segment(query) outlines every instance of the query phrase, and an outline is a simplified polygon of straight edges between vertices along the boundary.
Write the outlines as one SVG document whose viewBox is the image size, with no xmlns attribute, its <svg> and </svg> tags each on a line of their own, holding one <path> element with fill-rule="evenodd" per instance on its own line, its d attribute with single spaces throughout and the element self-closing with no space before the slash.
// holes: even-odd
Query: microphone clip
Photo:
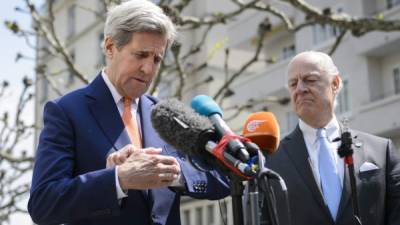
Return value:
<svg viewBox="0 0 400 225">
<path fill-rule="evenodd" d="M 341 143 L 338 149 L 338 153 L 341 158 L 344 158 L 353 155 L 354 151 L 352 147 L 353 142 L 352 137 L 350 131 L 346 131 L 342 133 L 340 139 Z"/>
<path fill-rule="evenodd" d="M 345 159 L 345 163 L 349 165 L 349 164 L 353 164 L 353 160 L 352 156 L 354 152 L 353 148 L 352 147 L 353 143 L 353 139 L 349 128 L 349 123 L 347 118 L 346 117 L 343 121 L 342 133 L 340 138 L 337 138 L 333 141 L 341 141 L 341 143 L 338 149 L 338 154 L 340 157 Z"/>
</svg>

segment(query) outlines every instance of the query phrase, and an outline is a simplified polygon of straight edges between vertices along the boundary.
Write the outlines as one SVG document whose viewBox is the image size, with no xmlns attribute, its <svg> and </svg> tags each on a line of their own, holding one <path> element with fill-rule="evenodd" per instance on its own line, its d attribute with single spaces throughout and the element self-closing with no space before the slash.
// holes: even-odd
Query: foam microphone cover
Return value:
<svg viewBox="0 0 400 225">
<path fill-rule="evenodd" d="M 213 126 L 207 117 L 201 116 L 192 109 L 176 99 L 166 99 L 168 100 L 163 100 L 157 103 L 152 110 L 151 115 L 152 125 L 162 139 L 175 148 L 185 154 L 191 156 L 199 155 L 203 156 L 208 154 L 205 149 L 205 145 L 208 140 L 212 139 L 213 131 Z"/>
<path fill-rule="evenodd" d="M 278 123 L 274 115 L 270 112 L 257 112 L 249 115 L 244 126 L 243 131 L 243 136 L 250 139 L 250 140 L 258 145 L 262 151 L 268 153 L 266 154 L 271 154 L 276 151 L 279 145 L 280 137 L 280 131 Z"/>
</svg>

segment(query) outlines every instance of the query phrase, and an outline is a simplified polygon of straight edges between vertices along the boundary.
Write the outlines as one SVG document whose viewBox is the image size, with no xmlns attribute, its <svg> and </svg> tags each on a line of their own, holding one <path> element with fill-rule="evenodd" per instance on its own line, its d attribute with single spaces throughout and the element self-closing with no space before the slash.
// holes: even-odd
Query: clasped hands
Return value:
<svg viewBox="0 0 400 225">
<path fill-rule="evenodd" d="M 121 188 L 125 191 L 129 189 L 149 189 L 169 186 L 175 179 L 177 179 L 180 173 L 180 167 L 176 159 L 170 156 L 161 155 L 161 148 L 151 148 L 139 149 L 130 143 L 118 151 L 111 154 L 107 157 L 106 167 L 110 168 L 117 165 L 117 172 L 119 181 Z"/>
</svg>

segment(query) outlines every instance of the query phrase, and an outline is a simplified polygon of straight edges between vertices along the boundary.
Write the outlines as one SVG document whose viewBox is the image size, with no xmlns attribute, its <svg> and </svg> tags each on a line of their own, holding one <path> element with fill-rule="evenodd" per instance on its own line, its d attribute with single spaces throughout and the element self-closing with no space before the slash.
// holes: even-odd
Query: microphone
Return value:
<svg viewBox="0 0 400 225">
<path fill-rule="evenodd" d="M 222 118 L 223 115 L 222 111 L 216 102 L 210 97 L 206 95 L 198 95 L 192 99 L 191 106 L 195 111 L 201 115 L 208 117 L 214 126 L 217 135 L 218 135 L 219 140 L 225 136 L 235 136 L 235 135 Z M 228 148 L 230 152 L 244 162 L 248 161 L 250 157 L 244 145 L 240 140 L 234 138 L 230 138 L 228 144 Z"/>
<path fill-rule="evenodd" d="M 356 222 L 356 224 L 362 224 L 361 221 L 360 214 L 359 205 L 355 175 L 353 155 L 354 151 L 352 147 L 353 143 L 353 141 L 349 126 L 349 122 L 348 119 L 344 119 L 343 123 L 343 127 L 341 137 L 334 140 L 335 141 L 341 141 L 341 143 L 338 149 L 338 155 L 342 158 L 344 158 L 344 162 L 348 169 L 349 175 L 350 180 L 351 194 L 353 209 L 354 218 Z"/>
<path fill-rule="evenodd" d="M 170 99 L 166 100 L 163 100 L 157 103 L 152 110 L 151 115 L 151 119 L 153 127 L 164 141 L 171 145 L 184 154 L 190 156 L 197 156 L 202 158 L 208 163 L 214 163 L 217 161 L 223 164 L 236 174 L 247 179 L 255 174 L 252 168 L 247 164 L 231 155 L 230 153 L 224 150 L 220 151 L 214 150 L 217 144 L 218 139 L 212 124 L 208 118 L 200 115 L 189 107 L 187 107 L 181 102 L 175 99 Z"/>
<path fill-rule="evenodd" d="M 262 151 L 268 154 L 274 153 L 277 149 L 279 145 L 280 139 L 280 130 L 279 125 L 273 113 L 269 112 L 257 112 L 249 115 L 247 119 L 243 128 L 243 136 L 249 139 L 253 142 L 257 144 Z"/>
</svg>

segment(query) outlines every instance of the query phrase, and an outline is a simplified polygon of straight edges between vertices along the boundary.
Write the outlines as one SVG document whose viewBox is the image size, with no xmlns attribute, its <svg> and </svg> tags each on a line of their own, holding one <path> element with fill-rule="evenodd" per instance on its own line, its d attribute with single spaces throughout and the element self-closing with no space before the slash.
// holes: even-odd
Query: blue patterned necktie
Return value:
<svg viewBox="0 0 400 225">
<path fill-rule="evenodd" d="M 330 153 L 330 149 L 329 144 L 326 133 L 326 129 L 322 128 L 317 130 L 317 135 L 320 145 L 319 150 L 319 169 L 321 186 L 325 201 L 328 207 L 332 217 L 336 222 L 337 211 L 339 206 L 342 189 L 338 172 L 337 171 L 334 160 Z"/>
</svg>

